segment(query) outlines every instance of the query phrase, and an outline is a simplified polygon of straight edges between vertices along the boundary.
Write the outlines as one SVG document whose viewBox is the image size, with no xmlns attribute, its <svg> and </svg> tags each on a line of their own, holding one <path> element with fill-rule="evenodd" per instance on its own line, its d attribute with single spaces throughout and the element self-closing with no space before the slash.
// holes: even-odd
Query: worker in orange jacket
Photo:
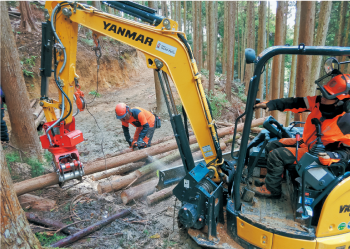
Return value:
<svg viewBox="0 0 350 249">
<path fill-rule="evenodd" d="M 256 104 L 254 108 L 261 108 L 270 110 L 289 111 L 296 113 L 307 111 L 311 112 L 307 118 L 304 128 L 303 137 L 300 143 L 300 147 L 298 150 L 298 161 L 307 152 L 310 150 L 316 141 L 316 127 L 311 121 L 314 117 L 321 121 L 322 141 L 326 149 L 326 153 L 318 153 L 320 163 L 328 166 L 332 163 L 341 161 L 348 162 L 350 158 L 350 114 L 346 107 L 350 98 L 349 92 L 350 88 L 350 74 L 339 74 L 331 79 L 328 83 L 323 86 L 319 86 L 323 96 L 316 96 L 300 98 L 284 98 Z M 295 167 L 296 162 L 295 158 L 296 154 L 296 138 L 285 138 L 268 143 L 266 147 L 267 157 L 267 174 L 265 179 L 256 180 L 253 190 L 257 196 L 262 196 L 276 198 L 281 197 L 281 189 L 282 175 L 285 168 Z"/>
<path fill-rule="evenodd" d="M 124 134 L 126 140 L 129 144 L 129 146 L 133 148 L 137 147 L 140 149 L 152 146 L 151 145 L 151 141 L 153 137 L 155 129 L 155 118 L 154 114 L 139 107 L 131 108 L 124 103 L 118 103 L 115 109 L 117 119 L 122 120 L 122 126 Z M 129 131 L 129 123 L 136 127 L 136 131 L 132 140 Z"/>
</svg>

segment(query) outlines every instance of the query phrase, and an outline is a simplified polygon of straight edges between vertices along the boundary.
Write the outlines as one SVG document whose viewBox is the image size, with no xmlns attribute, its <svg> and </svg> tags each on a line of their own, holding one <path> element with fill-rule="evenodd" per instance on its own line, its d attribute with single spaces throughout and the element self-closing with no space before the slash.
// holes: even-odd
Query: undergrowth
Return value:
<svg viewBox="0 0 350 249">
<path fill-rule="evenodd" d="M 28 158 L 26 162 L 31 168 L 31 173 L 32 177 L 36 177 L 41 175 L 45 172 L 44 171 L 43 163 L 38 160 L 39 159 L 33 158 Z"/>
<path fill-rule="evenodd" d="M 97 90 L 92 90 L 94 91 L 90 91 L 89 94 L 97 97 L 97 98 L 101 97 L 101 94 L 97 92 L 95 91 Z"/>
<path fill-rule="evenodd" d="M 208 96 L 208 100 L 210 104 L 211 109 L 213 118 L 216 119 L 220 118 L 222 111 L 224 108 L 228 103 L 227 99 L 226 98 L 226 94 L 222 92 L 219 91 L 214 94 L 213 92 L 209 92 Z"/>
<path fill-rule="evenodd" d="M 39 232 L 34 234 L 36 235 L 36 236 L 40 242 L 42 246 L 48 246 L 66 237 L 67 236 L 63 235 L 54 234 L 51 236 L 44 232 Z"/>
</svg>

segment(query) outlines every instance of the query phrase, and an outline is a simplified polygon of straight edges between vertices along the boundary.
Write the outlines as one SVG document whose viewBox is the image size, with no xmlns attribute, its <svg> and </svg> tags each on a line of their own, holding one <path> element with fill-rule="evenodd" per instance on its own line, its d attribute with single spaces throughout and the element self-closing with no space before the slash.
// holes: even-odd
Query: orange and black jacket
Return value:
<svg viewBox="0 0 350 249">
<path fill-rule="evenodd" d="M 348 161 L 350 158 L 350 113 L 343 112 L 339 114 L 335 114 L 333 118 L 327 119 L 322 118 L 322 114 L 319 109 L 321 100 L 321 96 L 309 96 L 302 98 L 301 97 L 295 98 L 285 98 L 268 101 L 267 106 L 271 112 L 272 110 L 287 111 L 291 111 L 295 113 L 299 113 L 308 111 L 311 112 L 308 117 L 304 126 L 303 139 L 304 145 L 311 149 L 313 144 L 316 140 L 316 129 L 315 125 L 311 123 L 312 118 L 316 118 L 321 121 L 322 141 L 326 149 L 328 155 L 332 158 L 342 159 Z"/>
<path fill-rule="evenodd" d="M 126 141 L 129 141 L 131 137 L 130 138 L 129 127 L 129 123 L 138 128 L 142 128 L 142 129 L 139 134 L 138 137 L 142 139 L 146 136 L 147 132 L 150 128 L 154 127 L 154 123 L 155 119 L 154 115 L 150 112 L 139 107 L 137 107 L 130 109 L 130 111 L 131 116 L 127 122 L 122 121 L 122 126 L 124 134 Z"/>
</svg>

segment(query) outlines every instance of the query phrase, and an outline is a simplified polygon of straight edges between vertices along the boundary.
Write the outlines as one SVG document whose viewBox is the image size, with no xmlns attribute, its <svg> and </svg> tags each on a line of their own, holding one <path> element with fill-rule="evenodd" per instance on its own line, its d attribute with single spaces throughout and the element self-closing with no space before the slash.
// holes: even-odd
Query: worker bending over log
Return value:
<svg viewBox="0 0 350 249">
<path fill-rule="evenodd" d="M 115 109 L 117 119 L 122 120 L 122 126 L 125 138 L 131 148 L 135 148 L 142 149 L 151 146 L 151 141 L 154 134 L 155 128 L 160 128 L 160 118 L 150 112 L 143 109 L 139 107 L 131 108 L 124 103 L 118 103 Z M 133 139 L 131 137 L 129 131 L 129 125 L 130 123 L 137 128 Z"/>
</svg>

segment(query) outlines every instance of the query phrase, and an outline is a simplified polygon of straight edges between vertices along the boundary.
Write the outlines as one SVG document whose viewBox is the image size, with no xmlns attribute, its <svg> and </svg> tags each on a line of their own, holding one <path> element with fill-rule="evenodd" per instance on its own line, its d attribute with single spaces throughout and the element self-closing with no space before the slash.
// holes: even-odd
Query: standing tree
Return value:
<svg viewBox="0 0 350 249">
<path fill-rule="evenodd" d="M 20 1 L 19 4 L 19 9 L 21 13 L 21 19 L 20 28 L 28 32 L 31 32 L 33 28 L 35 31 L 39 31 L 38 27 L 36 26 L 34 21 L 32 12 L 30 6 L 29 1 Z"/>
<path fill-rule="evenodd" d="M 209 41 L 210 45 L 209 52 L 210 50 L 209 65 L 209 89 L 208 87 L 209 92 L 214 92 L 215 79 L 216 63 L 216 38 L 217 40 L 216 33 L 216 26 L 217 6 L 213 1 L 208 2 L 209 8 Z"/>
<path fill-rule="evenodd" d="M 342 1 L 340 7 L 339 15 L 340 13 L 339 22 L 339 27 L 337 37 L 337 46 L 342 46 L 343 44 L 344 31 L 345 25 L 346 16 L 348 9 L 348 1 Z"/>
<path fill-rule="evenodd" d="M 199 61 L 198 54 L 198 40 L 197 31 L 198 27 L 197 22 L 197 18 L 196 7 L 197 3 L 196 1 L 192 1 L 192 33 L 193 47 L 193 51 L 194 57 L 198 65 L 198 59 Z"/>
<path fill-rule="evenodd" d="M 205 1 L 206 15 L 206 34 L 207 50 L 206 64 L 206 68 L 209 72 L 210 67 L 209 69 L 210 63 L 209 64 L 210 53 L 209 49 L 210 47 L 210 43 L 209 36 L 210 38 L 209 32 L 210 34 L 209 23 L 209 1 Z"/>
<path fill-rule="evenodd" d="M 167 2 L 165 1 L 161 1 L 162 10 L 162 14 L 164 17 L 168 17 L 169 16 L 168 11 Z"/>
<path fill-rule="evenodd" d="M 227 51 L 228 41 L 228 3 L 230 2 L 226 1 L 224 3 L 224 35 L 222 45 L 223 43 L 222 56 L 222 74 L 225 74 L 226 72 L 226 65 L 227 57 L 228 49 Z"/>
<path fill-rule="evenodd" d="M 271 93 L 272 92 L 268 90 L 270 89 L 268 82 L 269 74 L 269 62 L 267 62 L 266 65 L 266 81 L 265 79 L 266 84 L 266 88 L 265 99 L 266 101 L 271 99 L 270 95 Z M 269 23 L 267 23 L 266 46 L 269 47 L 270 47 L 269 41 L 270 33 L 270 2 L 268 2 L 268 6 L 267 21 Z"/>
<path fill-rule="evenodd" d="M 37 140 L 36 146 L 39 147 L 39 141 L 34 128 L 34 124 L 30 112 L 28 112 L 29 103 L 21 69 L 18 55 L 15 43 L 9 18 L 7 13 L 6 0 L 0 0 L 0 49 L 2 52 L 2 58 L 0 61 L 0 66 L 1 84 L 5 93 L 6 93 L 9 111 L 11 106 L 12 114 L 11 125 L 14 116 L 18 117 L 15 131 L 21 133 L 27 145 L 26 135 L 31 138 L 35 136 Z M 40 244 L 30 229 L 27 219 L 18 201 L 17 196 L 13 188 L 12 180 L 5 161 L 4 152 L 0 144 L 0 225 L 0 248 L 8 249 L 25 248 L 41 248 Z M 17 112 L 12 109 L 19 108 L 22 116 L 16 116 Z M 29 130 L 18 130 L 18 125 L 21 125 Z M 20 81 L 22 88 L 18 87 Z M 14 90 L 12 95 L 10 90 Z"/>
<path fill-rule="evenodd" d="M 6 7 L 6 2 L 1 2 L 1 78 L 2 88 L 6 97 L 8 111 L 12 128 L 11 137 L 11 142 L 23 151 L 28 152 L 28 155 L 36 157 L 41 160 L 42 157 L 40 145 L 32 114 L 27 110 L 30 110 L 30 105 L 24 80 L 19 57 L 10 22 Z"/>
<path fill-rule="evenodd" d="M 288 1 L 284 1 L 283 20 L 283 33 L 282 37 L 283 41 L 282 40 L 282 45 L 284 45 L 286 44 L 287 28 L 287 24 L 288 6 Z M 280 84 L 280 91 L 279 95 L 281 99 L 282 98 L 284 97 L 284 87 L 285 69 L 285 55 L 282 55 L 281 64 Z"/>
<path fill-rule="evenodd" d="M 254 48 L 254 44 L 253 42 L 255 38 L 254 37 L 255 28 L 254 21 L 255 20 L 254 13 L 254 2 L 252 1 L 248 1 L 247 4 L 247 26 L 246 30 L 247 34 L 247 48 Z M 248 94 L 249 84 L 250 80 L 253 75 L 253 64 L 246 64 L 245 69 L 244 78 L 245 88 L 245 92 L 246 96 Z"/>
<path fill-rule="evenodd" d="M 162 92 L 162 90 L 159 79 L 158 74 L 156 70 L 152 70 L 154 71 L 154 78 L 155 86 L 156 98 L 157 108 L 156 112 L 159 114 L 162 113 L 166 113 L 167 111 L 164 95 Z M 155 9 L 157 9 L 156 2 L 154 1 L 148 1 L 148 7 Z"/>
<path fill-rule="evenodd" d="M 202 19 L 202 14 L 201 16 L 202 10 L 202 3 L 201 1 L 197 1 L 197 8 L 198 8 L 197 12 L 198 30 L 198 67 L 199 72 L 202 68 L 203 60 L 203 36 Z"/>
<path fill-rule="evenodd" d="M 92 3 L 93 7 L 94 7 L 99 10 L 101 10 L 101 2 L 99 1 L 92 1 Z"/>
<path fill-rule="evenodd" d="M 182 31 L 182 27 L 181 12 L 181 1 L 177 1 L 176 4 L 177 2 L 177 19 L 179 27 L 179 31 Z"/>
<path fill-rule="evenodd" d="M 332 2 L 330 1 L 321 1 L 320 5 L 320 9 L 318 21 L 317 33 L 316 38 L 313 45 L 316 46 L 324 46 L 325 44 L 330 18 L 331 11 L 332 7 Z M 314 85 L 315 80 L 319 78 L 320 70 L 322 61 L 322 57 L 320 56 L 315 56 L 312 60 L 311 69 L 311 73 L 309 79 L 308 85 L 312 86 L 313 85 Z"/>
<path fill-rule="evenodd" d="M 350 28 L 350 18 L 348 18 L 348 21 L 346 30 L 344 43 L 343 45 L 348 47 L 349 46 L 350 46 L 349 38 Z M 346 73 L 350 73 L 350 64 L 347 64 L 347 71 L 346 69 L 345 71 L 345 66 L 346 64 L 342 64 L 341 66 L 341 70 L 343 73 L 348 72 Z M 342 61 L 348 60 L 346 58 L 346 57 L 347 56 L 342 56 L 341 62 Z M 350 13 L 350 10 L 349 11 Z"/>
<path fill-rule="evenodd" d="M 259 12 L 259 20 L 258 39 L 258 54 L 260 54 L 266 47 L 266 18 L 267 6 L 267 2 L 263 1 L 260 1 Z M 259 85 L 259 89 L 256 97 L 262 100 L 263 99 L 264 85 L 263 83 L 264 79 L 263 74 L 260 78 Z M 259 118 L 262 117 L 262 113 L 261 109 L 257 109 L 255 113 L 255 118 Z"/>
<path fill-rule="evenodd" d="M 288 97 L 294 97 L 295 82 L 296 76 L 296 75 L 297 55 L 293 55 L 292 58 L 292 62 L 290 76 L 289 92 Z M 293 46 L 297 46 L 298 45 L 299 31 L 300 22 L 301 2 L 299 1 L 296 2 L 296 7 L 295 22 L 294 31 Z M 291 112 L 289 111 L 286 116 L 286 121 L 285 126 L 288 126 L 291 120 Z"/>
<path fill-rule="evenodd" d="M 313 45 L 314 30 L 315 18 L 315 2 L 309 1 L 302 1 L 301 5 L 300 24 L 301 22 L 299 33 L 299 44 L 303 43 L 307 46 Z M 296 97 L 304 97 L 310 95 L 314 95 L 314 84 L 310 85 L 308 78 L 310 77 L 311 71 L 312 56 L 298 55 L 297 63 L 296 86 Z M 305 121 L 308 115 L 306 112 L 301 115 L 295 114 L 295 121 Z"/>
<path fill-rule="evenodd" d="M 279 97 L 280 89 L 280 83 L 281 63 L 282 55 L 278 55 L 273 57 L 271 76 L 271 83 L 270 81 L 271 89 L 271 99 L 278 99 Z M 275 46 L 280 45 L 282 45 L 283 41 L 283 36 L 282 38 L 283 32 L 283 20 L 284 6 L 284 2 L 282 1 L 278 1 L 277 3 L 276 22 L 275 20 L 276 25 L 275 30 L 275 39 L 274 44 Z M 272 111 L 271 114 L 275 119 L 278 119 L 278 111 Z"/>
<path fill-rule="evenodd" d="M 184 33 L 188 32 L 187 31 L 187 1 L 185 1 L 183 2 L 184 6 L 184 15 L 183 19 L 184 25 Z"/>
<path fill-rule="evenodd" d="M 233 79 L 234 71 L 234 44 L 235 38 L 234 40 L 235 34 L 235 16 L 236 2 L 230 1 L 228 1 L 226 6 L 227 8 L 227 16 L 228 18 L 227 22 L 231 24 L 227 27 L 227 66 L 226 73 L 227 71 L 226 90 L 226 97 L 229 102 L 231 101 L 231 87 Z"/>
</svg>

